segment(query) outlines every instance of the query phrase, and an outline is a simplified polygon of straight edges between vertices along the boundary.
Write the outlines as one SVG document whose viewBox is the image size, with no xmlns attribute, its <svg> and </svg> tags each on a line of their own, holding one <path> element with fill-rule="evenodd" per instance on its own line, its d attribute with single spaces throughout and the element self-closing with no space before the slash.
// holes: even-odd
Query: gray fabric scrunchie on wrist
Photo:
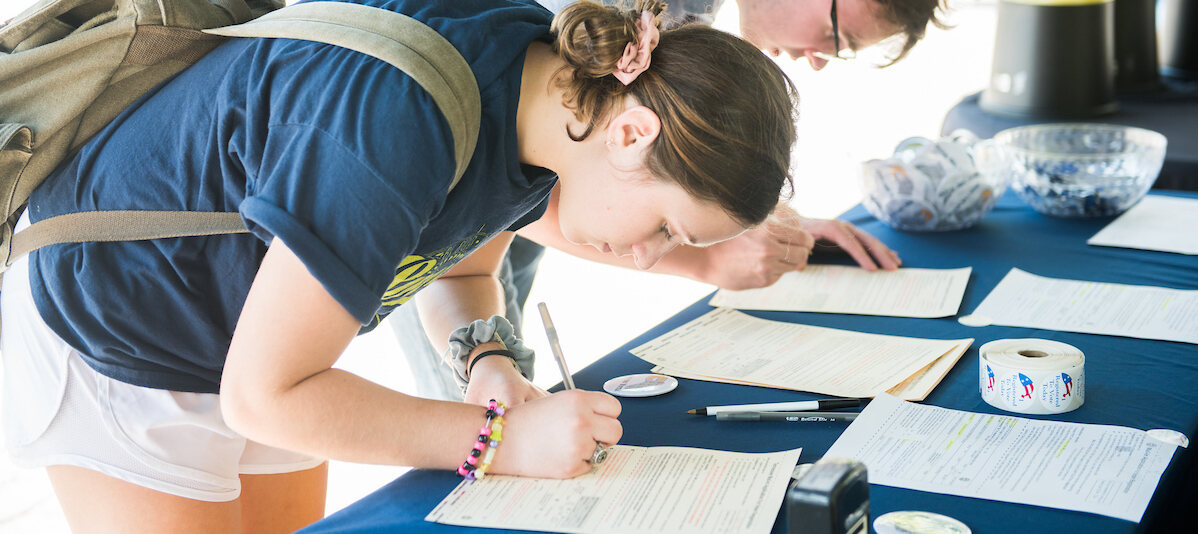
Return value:
<svg viewBox="0 0 1198 534">
<path fill-rule="evenodd" d="M 453 331 L 449 338 L 449 346 L 446 357 L 453 369 L 455 379 L 459 386 L 465 389 L 469 382 L 466 376 L 468 359 L 472 350 L 481 344 L 493 341 L 499 341 L 516 356 L 514 360 L 524 377 L 530 380 L 533 378 L 535 354 L 533 350 L 525 346 L 521 340 L 516 337 L 513 325 L 504 316 L 493 316 L 486 321 L 476 320 L 466 326 Z"/>
</svg>

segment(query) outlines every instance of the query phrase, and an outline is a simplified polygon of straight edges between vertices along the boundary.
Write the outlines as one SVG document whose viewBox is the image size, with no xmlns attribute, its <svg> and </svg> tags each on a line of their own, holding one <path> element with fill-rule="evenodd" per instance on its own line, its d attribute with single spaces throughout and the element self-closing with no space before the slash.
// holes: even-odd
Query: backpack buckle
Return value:
<svg viewBox="0 0 1198 534">
<path fill-rule="evenodd" d="M 12 248 L 13 227 L 14 223 L 10 220 L 4 222 L 0 229 L 0 258 L 4 259 L 0 267 L 0 276 L 10 265 L 10 259 Z"/>
</svg>

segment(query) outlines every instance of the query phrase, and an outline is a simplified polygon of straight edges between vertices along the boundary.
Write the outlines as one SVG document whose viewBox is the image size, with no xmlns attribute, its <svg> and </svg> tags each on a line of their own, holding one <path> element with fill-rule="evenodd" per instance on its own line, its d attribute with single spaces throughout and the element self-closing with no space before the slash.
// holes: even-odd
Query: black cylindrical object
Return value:
<svg viewBox="0 0 1198 534">
<path fill-rule="evenodd" d="M 1000 0 L 995 48 L 990 82 L 981 97 L 980 107 L 989 113 L 1032 119 L 1082 119 L 1113 113 L 1118 109 L 1114 96 L 1115 74 L 1114 47 L 1114 0 Z"/>
<path fill-rule="evenodd" d="M 1162 0 L 1159 8 L 1161 12 L 1161 50 L 1160 73 L 1165 76 L 1187 80 L 1198 80 L 1198 2 L 1191 0 Z"/>
<path fill-rule="evenodd" d="M 1155 16 L 1156 12 L 1156 0 L 1116 0 L 1114 7 L 1114 43 L 1116 70 L 1115 86 L 1118 91 L 1149 91 L 1159 88 L 1159 64 L 1158 60 Z"/>
<path fill-rule="evenodd" d="M 785 498 L 787 534 L 867 534 L 870 529 L 868 473 L 864 464 L 856 460 L 826 457 L 819 460 L 790 485 Z"/>
</svg>

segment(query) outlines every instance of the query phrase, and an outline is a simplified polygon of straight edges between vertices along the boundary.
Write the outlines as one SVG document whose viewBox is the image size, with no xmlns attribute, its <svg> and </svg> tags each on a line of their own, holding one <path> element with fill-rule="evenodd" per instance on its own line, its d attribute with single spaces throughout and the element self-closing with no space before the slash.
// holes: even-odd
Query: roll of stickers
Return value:
<svg viewBox="0 0 1198 534">
<path fill-rule="evenodd" d="M 1023 414 L 1056 414 L 1075 410 L 1084 403 L 1084 355 L 1080 350 L 1070 345 L 1056 341 L 1032 338 L 1028 339 L 1000 339 L 985 344 L 979 349 L 980 392 L 984 401 L 997 408 Z"/>
</svg>

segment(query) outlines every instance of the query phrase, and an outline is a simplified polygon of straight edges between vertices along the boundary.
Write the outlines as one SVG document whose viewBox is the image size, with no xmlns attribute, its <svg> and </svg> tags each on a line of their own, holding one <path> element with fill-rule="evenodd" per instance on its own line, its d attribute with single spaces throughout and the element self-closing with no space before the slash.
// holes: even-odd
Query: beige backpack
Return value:
<svg viewBox="0 0 1198 534">
<path fill-rule="evenodd" d="M 229 37 L 260 37 L 301 39 L 337 45 L 377 57 L 406 72 L 430 94 L 449 123 L 455 143 L 456 169 L 454 186 L 464 172 L 477 141 L 481 112 L 477 83 L 468 64 L 448 41 L 420 22 L 401 14 L 368 6 L 338 2 L 310 2 L 277 9 L 267 4 L 266 14 L 255 18 L 245 0 L 41 0 L 0 28 L 0 260 L 0 274 L 17 259 L 45 245 L 74 242 L 136 240 L 246 232 L 238 213 L 171 211 L 98 211 L 67 214 L 40 221 L 14 235 L 12 231 L 32 191 L 56 168 L 139 96 L 194 62 Z"/>
</svg>

